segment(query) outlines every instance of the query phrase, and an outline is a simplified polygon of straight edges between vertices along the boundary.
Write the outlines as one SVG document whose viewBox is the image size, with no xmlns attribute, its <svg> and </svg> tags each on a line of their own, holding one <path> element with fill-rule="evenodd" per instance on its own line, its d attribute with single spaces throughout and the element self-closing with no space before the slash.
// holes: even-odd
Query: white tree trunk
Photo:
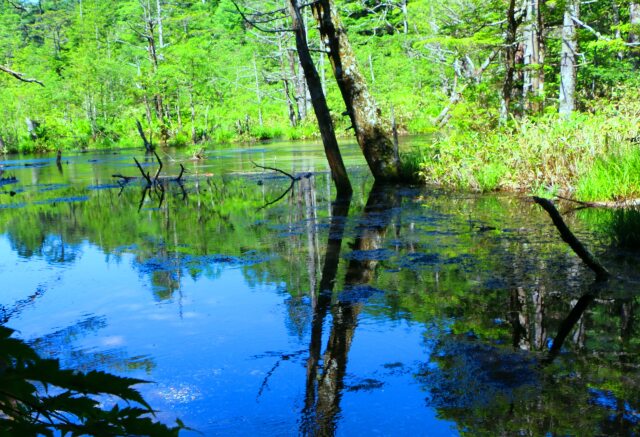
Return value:
<svg viewBox="0 0 640 437">
<path fill-rule="evenodd" d="M 629 43 L 636 44 L 640 43 L 640 32 L 637 31 L 638 27 L 640 27 L 640 3 L 636 2 L 630 2 L 630 24 L 635 27 L 633 28 L 629 35 Z M 640 48 L 636 47 L 633 49 L 637 50 Z"/>
<path fill-rule="evenodd" d="M 565 8 L 562 34 L 560 83 L 559 102 L 559 113 L 566 116 L 570 115 L 575 109 L 576 72 L 577 66 L 577 54 L 578 46 L 576 30 L 576 26 L 573 18 L 579 18 L 579 5 L 578 0 L 568 0 Z"/>
<path fill-rule="evenodd" d="M 539 0 L 527 0 L 526 5 L 525 26 L 523 32 L 524 60 L 523 83 L 523 97 L 526 109 L 534 112 L 540 109 L 539 102 L 535 101 L 536 98 L 542 95 L 544 83 L 543 79 L 542 70 L 543 59 L 544 53 L 541 34 L 542 30 L 542 25 Z"/>
</svg>

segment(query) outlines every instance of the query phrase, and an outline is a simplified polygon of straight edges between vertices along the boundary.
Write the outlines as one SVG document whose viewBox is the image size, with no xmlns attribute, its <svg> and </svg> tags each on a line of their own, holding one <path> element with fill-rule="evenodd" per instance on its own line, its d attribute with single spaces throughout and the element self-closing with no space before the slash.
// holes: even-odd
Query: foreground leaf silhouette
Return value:
<svg viewBox="0 0 640 437">
<path fill-rule="evenodd" d="M 169 427 L 153 420 L 154 411 L 133 386 L 147 381 L 113 375 L 102 371 L 93 371 L 85 373 L 61 369 L 58 360 L 43 359 L 24 341 L 12 337 L 14 330 L 0 325 L 0 434 L 5 435 L 99 435 L 103 436 L 118 435 L 178 436 L 180 430 L 186 428 L 178 419 L 176 427 Z M 105 396 L 125 401 L 127 405 L 123 407 L 116 404 L 109 409 L 103 408 L 99 400 Z"/>
</svg>

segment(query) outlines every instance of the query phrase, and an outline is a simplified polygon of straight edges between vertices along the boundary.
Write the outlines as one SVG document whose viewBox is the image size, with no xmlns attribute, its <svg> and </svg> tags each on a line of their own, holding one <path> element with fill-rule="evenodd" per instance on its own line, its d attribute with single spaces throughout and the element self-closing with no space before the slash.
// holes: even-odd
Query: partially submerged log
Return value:
<svg viewBox="0 0 640 437">
<path fill-rule="evenodd" d="M 557 198 L 563 200 L 578 204 L 585 207 L 592 208 L 609 208 L 613 209 L 634 208 L 640 208 L 640 198 L 623 200 L 619 201 L 601 202 L 594 202 L 582 201 L 561 196 L 558 195 Z"/>
<path fill-rule="evenodd" d="M 589 251 L 570 230 L 566 225 L 560 214 L 551 201 L 547 199 L 533 196 L 533 200 L 543 208 L 548 213 L 557 229 L 560 233 L 562 238 L 583 261 L 589 268 L 595 272 L 597 281 L 605 281 L 609 279 L 611 275 L 608 271 Z"/>
</svg>

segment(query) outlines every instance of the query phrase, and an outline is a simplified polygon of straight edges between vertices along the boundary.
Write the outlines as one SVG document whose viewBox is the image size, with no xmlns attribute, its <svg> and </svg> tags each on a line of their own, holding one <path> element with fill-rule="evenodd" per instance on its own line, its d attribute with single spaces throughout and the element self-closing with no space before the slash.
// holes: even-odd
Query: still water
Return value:
<svg viewBox="0 0 640 437">
<path fill-rule="evenodd" d="M 525 198 L 509 195 L 473 195 L 420 187 L 374 186 L 354 145 L 344 149 L 356 192 L 350 202 L 333 202 L 334 193 L 319 144 L 278 144 L 209 150 L 205 160 L 195 162 L 181 152 L 162 151 L 163 175 L 178 175 L 180 162 L 187 170 L 182 185 L 168 181 L 164 192 L 145 192 L 136 180 L 122 187 L 112 175 L 140 176 L 132 157 L 136 156 L 153 177 L 158 164 L 137 150 L 68 155 L 58 167 L 54 157 L 4 159 L 0 194 L 0 316 L 3 324 L 16 330 L 44 356 L 59 358 L 64 367 L 85 370 L 97 369 L 151 381 L 139 389 L 167 424 L 178 418 L 205 435 L 621 435 L 638 433 L 640 422 L 640 392 L 638 320 L 639 258 L 634 245 L 621 230 L 632 213 L 563 209 L 568 224 L 617 278 L 606 285 L 594 285 L 594 276 L 563 243 L 543 210 Z M 273 204 L 292 183 L 288 177 L 252 164 L 279 168 L 299 177 L 292 190 Z"/>
</svg>

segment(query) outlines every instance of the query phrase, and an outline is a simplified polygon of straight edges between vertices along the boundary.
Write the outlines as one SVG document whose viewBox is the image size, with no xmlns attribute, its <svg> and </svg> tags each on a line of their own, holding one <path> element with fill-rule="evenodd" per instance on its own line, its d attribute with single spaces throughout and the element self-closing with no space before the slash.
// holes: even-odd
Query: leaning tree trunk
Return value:
<svg viewBox="0 0 640 437">
<path fill-rule="evenodd" d="M 358 68 L 355 55 L 348 40 L 346 32 L 339 18 L 335 6 L 331 0 L 319 0 L 310 4 L 318 24 L 321 37 L 325 44 L 335 77 L 339 87 L 354 129 L 358 143 L 376 180 L 387 181 L 398 179 L 399 175 L 399 161 L 397 152 L 388 134 L 388 130 L 382 121 L 379 110 L 373 98 L 369 92 L 364 78 Z"/>
<path fill-rule="evenodd" d="M 325 151 L 333 179 L 336 186 L 338 196 L 351 196 L 352 188 L 343 162 L 336 138 L 333 123 L 322 87 L 321 81 L 308 48 L 306 34 L 297 0 L 289 0 L 289 7 L 292 20 L 292 25 L 295 35 L 298 54 L 311 97 L 313 109 L 316 115 Z"/>
<path fill-rule="evenodd" d="M 576 62 L 578 46 L 576 28 L 574 17 L 579 19 L 579 5 L 578 0 L 568 0 L 565 8 L 562 35 L 561 58 L 560 84 L 559 101 L 559 113 L 565 116 L 570 115 L 575 109 L 576 72 L 577 66 Z"/>
</svg>

